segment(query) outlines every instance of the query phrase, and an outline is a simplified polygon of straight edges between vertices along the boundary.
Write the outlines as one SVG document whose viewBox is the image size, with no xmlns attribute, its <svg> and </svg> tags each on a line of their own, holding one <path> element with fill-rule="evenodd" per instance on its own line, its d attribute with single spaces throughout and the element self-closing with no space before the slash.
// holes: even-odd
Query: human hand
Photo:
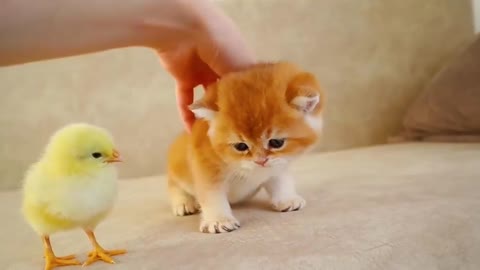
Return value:
<svg viewBox="0 0 480 270">
<path fill-rule="evenodd" d="M 245 68 L 253 63 L 253 55 L 246 46 L 242 37 L 230 19 L 210 0 L 154 0 L 120 1 L 116 0 L 94 1 L 73 1 L 24 0 L 20 1 L 8 1 L 0 10 L 0 24 L 2 28 L 0 32 L 0 66 L 5 66 L 103 51 L 108 49 L 138 46 L 153 48 L 158 51 L 163 65 L 176 81 L 177 104 L 185 125 L 188 131 L 194 120 L 193 114 L 187 109 L 193 100 L 193 89 L 199 85 L 206 86 L 227 73 Z"/>
<path fill-rule="evenodd" d="M 194 96 L 194 88 L 200 85 L 205 89 L 209 85 L 225 74 L 245 68 L 254 63 L 254 59 L 253 54 L 246 45 L 243 38 L 230 19 L 207 1 L 198 1 L 198 7 L 202 7 L 201 12 L 195 14 L 195 8 L 189 12 L 184 13 L 193 16 L 198 16 L 198 24 L 191 24 L 193 27 L 185 32 L 190 34 L 183 35 L 177 34 L 172 36 L 169 42 L 163 43 L 163 46 L 158 49 L 160 58 L 163 65 L 170 74 L 175 78 L 176 84 L 176 89 L 177 107 L 184 123 L 186 129 L 189 131 L 195 119 L 193 114 L 187 107 L 193 102 Z M 164 44 L 170 44 L 166 48 Z"/>
</svg>

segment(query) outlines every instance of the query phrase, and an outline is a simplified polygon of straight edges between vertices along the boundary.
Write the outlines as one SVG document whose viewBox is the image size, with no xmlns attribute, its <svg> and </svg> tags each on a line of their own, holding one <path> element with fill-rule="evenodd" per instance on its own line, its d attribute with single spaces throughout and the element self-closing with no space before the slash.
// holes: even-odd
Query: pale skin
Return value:
<svg viewBox="0 0 480 270">
<path fill-rule="evenodd" d="M 194 116 L 187 106 L 193 102 L 193 90 L 197 85 L 206 86 L 225 74 L 243 69 L 255 63 L 254 55 L 247 46 L 245 41 L 234 24 L 215 4 L 208 0 L 138 0 L 134 1 L 122 0 L 0 0 L 0 66 L 6 66 L 97 52 L 123 47 L 140 46 L 151 48 L 157 51 L 163 66 L 175 79 L 178 110 L 188 131 L 194 120 Z"/>
</svg>

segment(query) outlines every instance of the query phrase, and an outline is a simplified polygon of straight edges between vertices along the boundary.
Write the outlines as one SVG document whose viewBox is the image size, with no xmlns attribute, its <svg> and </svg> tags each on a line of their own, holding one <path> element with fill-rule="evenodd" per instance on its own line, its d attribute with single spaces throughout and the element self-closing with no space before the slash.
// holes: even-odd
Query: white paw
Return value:
<svg viewBox="0 0 480 270">
<path fill-rule="evenodd" d="M 299 196 L 295 196 L 295 197 L 287 199 L 281 200 L 276 201 L 272 203 L 273 208 L 277 211 L 284 212 L 297 211 L 305 207 L 306 206 L 306 202 L 303 198 Z"/>
<path fill-rule="evenodd" d="M 183 216 L 190 215 L 194 214 L 198 212 L 200 208 L 199 204 L 194 200 L 192 199 L 186 199 L 185 201 L 181 201 L 177 202 L 172 205 L 172 210 L 175 216 Z"/>
<path fill-rule="evenodd" d="M 237 221 L 234 217 L 230 217 L 212 221 L 202 220 L 200 226 L 200 231 L 204 233 L 222 233 L 231 232 L 236 230 L 240 228 L 240 224 L 238 220 Z"/>
</svg>

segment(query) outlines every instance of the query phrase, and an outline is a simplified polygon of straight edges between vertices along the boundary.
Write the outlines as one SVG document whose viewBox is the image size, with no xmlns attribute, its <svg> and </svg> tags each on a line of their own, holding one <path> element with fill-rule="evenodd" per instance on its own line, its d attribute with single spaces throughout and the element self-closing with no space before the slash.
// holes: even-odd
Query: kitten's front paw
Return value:
<svg viewBox="0 0 480 270">
<path fill-rule="evenodd" d="M 194 214 L 198 212 L 200 208 L 199 204 L 194 200 L 192 199 L 188 199 L 186 200 L 175 202 L 172 206 L 172 210 L 175 216 L 185 216 Z"/>
<path fill-rule="evenodd" d="M 229 218 L 225 218 L 217 220 L 209 221 L 211 220 L 202 220 L 200 226 L 200 231 L 204 233 L 222 233 L 231 232 L 236 230 L 240 228 L 240 224 L 238 220 L 237 220 L 233 217 Z"/>
<path fill-rule="evenodd" d="M 273 209 L 277 211 L 284 212 L 297 211 L 305 207 L 306 205 L 306 201 L 301 197 L 297 195 L 297 196 L 288 199 L 280 200 L 273 202 L 272 205 Z"/>
</svg>

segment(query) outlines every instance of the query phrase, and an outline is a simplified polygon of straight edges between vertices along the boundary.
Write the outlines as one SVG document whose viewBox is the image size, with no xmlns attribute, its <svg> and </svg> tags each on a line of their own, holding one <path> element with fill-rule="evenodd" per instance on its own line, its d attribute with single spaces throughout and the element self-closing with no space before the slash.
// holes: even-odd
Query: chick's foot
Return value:
<svg viewBox="0 0 480 270">
<path fill-rule="evenodd" d="M 64 256 L 58 257 L 57 255 L 56 259 L 65 260 L 75 259 L 77 257 L 74 255 L 66 255 L 68 256 Z M 45 255 L 42 257 L 45 258 Z"/>
<path fill-rule="evenodd" d="M 100 260 L 103 261 L 107 263 L 113 264 L 116 262 L 111 258 L 112 256 L 121 255 L 127 253 L 127 251 L 123 249 L 115 250 L 106 250 L 101 247 L 98 243 L 93 232 L 94 231 L 90 231 L 86 230 L 86 233 L 90 239 L 94 248 L 88 255 L 88 259 L 84 262 L 83 266 L 86 266 Z"/>
<path fill-rule="evenodd" d="M 44 249 L 45 269 L 46 270 L 51 270 L 55 268 L 56 267 L 64 266 L 81 265 L 81 264 L 75 257 L 75 255 L 61 256 L 63 257 L 57 257 L 54 253 L 51 245 L 49 236 L 43 236 Z"/>
<path fill-rule="evenodd" d="M 69 260 L 74 259 L 77 257 L 74 255 L 69 255 L 65 256 L 57 257 L 57 259 L 64 260 Z"/>
<path fill-rule="evenodd" d="M 127 253 L 126 252 L 126 250 L 104 250 L 101 248 L 94 250 L 88 254 L 88 258 L 87 261 L 82 265 L 86 266 L 91 264 L 97 261 L 101 260 L 107 263 L 113 264 L 116 262 L 110 257 L 113 256 L 119 255 Z"/>
<path fill-rule="evenodd" d="M 56 267 L 66 266 L 81 265 L 81 263 L 76 259 L 63 259 L 53 256 L 47 256 L 45 259 L 45 270 L 51 270 L 55 268 Z"/>
</svg>

